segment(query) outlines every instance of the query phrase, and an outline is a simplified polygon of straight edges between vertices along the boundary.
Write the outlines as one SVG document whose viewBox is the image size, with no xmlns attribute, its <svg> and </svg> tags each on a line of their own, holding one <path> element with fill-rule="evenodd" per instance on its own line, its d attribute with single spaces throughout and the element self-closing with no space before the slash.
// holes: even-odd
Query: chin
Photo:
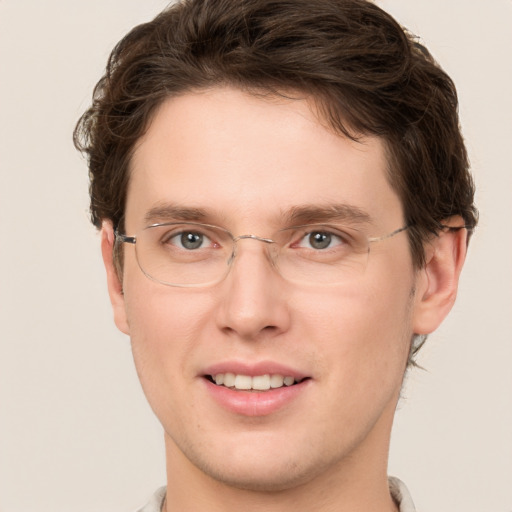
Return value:
<svg viewBox="0 0 512 512">
<path fill-rule="evenodd" d="M 220 483 L 230 487 L 248 491 L 263 492 L 276 492 L 285 491 L 299 486 L 311 480 L 315 477 L 317 472 L 312 468 L 306 469 L 293 464 L 286 466 L 282 464 L 269 470 L 268 466 L 262 468 L 253 464 L 244 464 L 244 468 L 237 467 L 223 468 L 216 468 L 207 466 L 200 469 L 213 479 Z"/>
<path fill-rule="evenodd" d="M 217 450 L 210 445 L 210 450 L 198 450 L 190 446 L 181 451 L 189 461 L 204 474 L 221 484 L 237 489 L 261 492 L 278 492 L 296 488 L 315 479 L 330 467 L 337 463 L 333 453 L 327 454 L 320 450 L 311 450 L 311 445 L 303 440 L 295 439 L 291 443 L 281 439 L 279 443 L 269 443 L 260 438 L 258 443 L 251 443 L 247 441 L 243 443 L 222 443 L 222 447 Z"/>
</svg>

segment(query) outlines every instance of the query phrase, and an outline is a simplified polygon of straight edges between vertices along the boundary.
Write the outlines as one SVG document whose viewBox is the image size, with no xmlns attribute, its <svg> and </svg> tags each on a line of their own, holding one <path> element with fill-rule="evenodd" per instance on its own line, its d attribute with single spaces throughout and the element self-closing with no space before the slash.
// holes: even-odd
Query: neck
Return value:
<svg viewBox="0 0 512 512">
<path fill-rule="evenodd" d="M 293 492 L 271 492 L 267 493 L 261 492 L 253 493 L 249 491 L 231 489 L 219 489 L 212 503 L 207 493 L 200 493 L 193 499 L 194 507 L 207 508 L 213 512 L 230 512 L 242 508 L 249 512 L 290 512 L 298 510 L 312 510 L 326 512 L 345 512 L 357 510 L 387 512 L 399 512 L 398 507 L 391 497 L 387 485 L 382 488 L 379 496 L 365 488 L 360 490 L 362 494 L 354 499 L 342 492 L 333 493 L 333 487 L 329 488 L 321 497 L 318 493 L 310 493 L 307 486 L 299 493 L 296 488 Z M 190 501 L 172 488 L 168 492 L 163 504 L 162 512 L 172 512 L 184 510 L 196 510 L 196 508 L 190 508 Z M 329 500 L 324 499 L 327 495 L 331 496 Z M 338 505 L 343 502 L 343 506 Z"/>
</svg>

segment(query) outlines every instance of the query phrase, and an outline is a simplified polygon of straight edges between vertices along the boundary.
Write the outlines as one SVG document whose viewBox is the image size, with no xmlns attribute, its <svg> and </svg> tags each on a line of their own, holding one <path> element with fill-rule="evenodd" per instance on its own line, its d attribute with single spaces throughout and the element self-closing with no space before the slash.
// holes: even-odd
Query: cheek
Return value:
<svg viewBox="0 0 512 512">
<path fill-rule="evenodd" d="M 303 328 L 307 332 L 306 339 L 316 339 L 319 349 L 317 353 L 329 379 L 340 381 L 336 384 L 341 388 L 366 393 L 368 389 L 377 388 L 386 383 L 391 387 L 400 385 L 407 360 L 412 333 L 411 296 L 412 283 L 400 283 L 398 287 L 390 283 L 378 283 L 374 281 L 372 285 L 344 294 L 334 290 L 329 290 L 316 298 L 310 294 L 305 300 L 310 306 L 303 309 Z"/>
<path fill-rule="evenodd" d="M 173 408 L 176 397 L 168 393 L 169 389 L 182 390 L 194 376 L 191 372 L 191 367 L 187 364 L 192 358 L 197 349 L 202 332 L 206 329 L 212 302 L 207 297 L 198 293 L 165 287 L 152 282 L 144 277 L 146 282 L 140 281 L 132 288 L 138 292 L 131 294 L 129 287 L 125 293 L 126 312 L 130 328 L 130 334 L 133 356 L 138 375 L 145 393 L 156 414 L 160 417 L 165 409 Z"/>
<path fill-rule="evenodd" d="M 384 424 L 392 417 L 401 388 L 406 365 L 410 340 L 410 290 L 405 286 L 398 290 L 381 282 L 350 293 L 332 289 L 317 294 L 303 293 L 297 300 L 302 300 L 299 335 L 294 337 L 303 348 L 312 349 L 312 354 L 307 359 L 313 362 L 319 390 L 316 406 L 316 413 L 322 416 L 323 431 L 326 438 L 334 439 L 331 450 L 346 450 L 346 442 L 351 442 L 369 433 L 381 417 L 385 416 Z"/>
<path fill-rule="evenodd" d="M 150 350 L 154 355 L 168 352 L 175 352 L 180 353 L 192 350 L 198 339 L 197 333 L 204 329 L 212 303 L 207 296 L 177 288 L 175 289 L 156 284 L 146 279 L 148 284 L 138 285 L 136 294 L 130 294 L 128 290 L 125 295 L 126 309 L 132 343 L 139 349 Z"/>
</svg>

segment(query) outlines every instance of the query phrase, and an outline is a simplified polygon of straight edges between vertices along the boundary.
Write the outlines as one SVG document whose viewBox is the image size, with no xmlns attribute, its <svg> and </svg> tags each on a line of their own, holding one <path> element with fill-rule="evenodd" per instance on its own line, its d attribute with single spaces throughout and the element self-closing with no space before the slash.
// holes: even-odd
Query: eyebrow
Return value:
<svg viewBox="0 0 512 512">
<path fill-rule="evenodd" d="M 356 206 L 343 203 L 330 203 L 325 205 L 301 205 L 293 207 L 283 213 L 283 217 L 288 225 L 294 225 L 331 222 L 335 221 L 342 222 L 349 222 L 355 224 L 372 224 L 373 220 L 367 212 Z"/>
<path fill-rule="evenodd" d="M 304 224 L 334 222 L 349 222 L 353 224 L 372 224 L 373 220 L 367 212 L 356 206 L 344 203 L 329 203 L 324 205 L 309 204 L 303 205 L 297 205 L 281 212 L 281 222 L 288 226 L 296 226 Z M 217 216 L 213 215 L 203 208 L 181 206 L 171 203 L 159 203 L 147 211 L 144 217 L 144 222 L 148 225 L 159 223 L 179 221 L 190 222 L 203 222 Z"/>
<path fill-rule="evenodd" d="M 145 224 L 150 224 L 175 221 L 188 221 L 195 222 L 204 221 L 208 216 L 206 210 L 199 208 L 194 208 L 181 206 L 169 203 L 159 203 L 147 211 L 144 217 Z"/>
</svg>

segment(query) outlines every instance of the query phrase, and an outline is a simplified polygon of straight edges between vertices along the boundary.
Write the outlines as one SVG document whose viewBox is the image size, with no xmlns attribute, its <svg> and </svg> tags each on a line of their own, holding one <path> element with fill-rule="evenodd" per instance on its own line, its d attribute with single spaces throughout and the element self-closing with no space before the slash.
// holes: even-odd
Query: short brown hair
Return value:
<svg viewBox="0 0 512 512">
<path fill-rule="evenodd" d="M 154 112 L 165 99 L 192 90 L 227 85 L 255 92 L 279 93 L 292 91 L 314 98 L 321 116 L 339 133 L 355 139 L 364 134 L 379 136 L 385 141 L 388 152 L 390 182 L 401 198 L 409 233 L 413 262 L 417 268 L 424 264 L 423 244 L 427 238 L 439 232 L 445 219 L 459 214 L 470 231 L 476 226 L 477 214 L 473 203 L 474 189 L 465 148 L 459 127 L 457 94 L 453 83 L 422 45 L 390 16 L 371 2 L 363 0 L 184 0 L 169 7 L 150 22 L 135 27 L 112 51 L 105 74 L 94 89 L 93 104 L 80 119 L 74 133 L 75 146 L 88 155 L 92 222 L 99 227 L 103 219 L 110 219 L 117 228 L 122 224 L 126 199 L 130 159 L 136 141 L 143 135 Z"/>
</svg>

